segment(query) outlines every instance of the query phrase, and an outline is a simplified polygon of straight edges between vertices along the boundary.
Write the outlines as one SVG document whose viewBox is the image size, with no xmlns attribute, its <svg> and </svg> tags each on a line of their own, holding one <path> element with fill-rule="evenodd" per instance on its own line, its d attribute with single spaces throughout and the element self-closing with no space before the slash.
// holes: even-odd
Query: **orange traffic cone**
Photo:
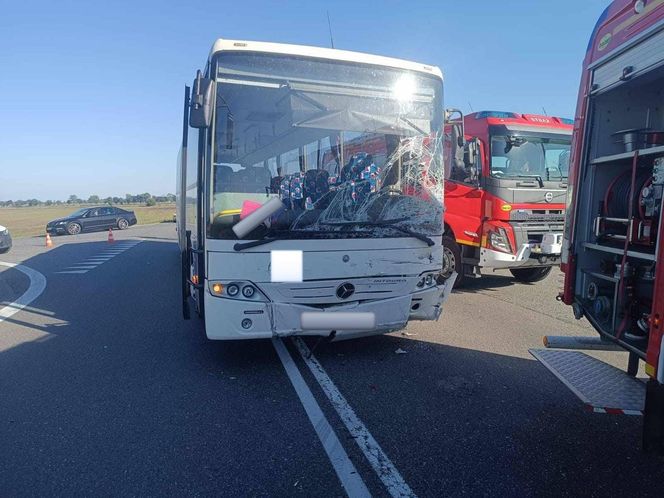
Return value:
<svg viewBox="0 0 664 498">
<path fill-rule="evenodd" d="M 47 248 L 49 248 L 53 247 L 53 243 L 49 233 L 46 233 L 46 244 L 45 244 Z"/>
<path fill-rule="evenodd" d="M 115 243 L 113 234 L 112 229 L 109 228 L 108 237 L 108 243 Z"/>
</svg>

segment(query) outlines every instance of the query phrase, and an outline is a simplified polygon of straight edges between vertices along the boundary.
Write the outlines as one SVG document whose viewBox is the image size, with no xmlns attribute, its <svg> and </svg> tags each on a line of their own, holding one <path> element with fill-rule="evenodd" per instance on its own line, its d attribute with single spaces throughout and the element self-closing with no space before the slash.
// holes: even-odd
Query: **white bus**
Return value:
<svg viewBox="0 0 664 498">
<path fill-rule="evenodd" d="M 208 339 L 227 340 L 296 335 L 314 335 L 340 339 L 403 329 L 409 320 L 438 320 L 456 275 L 441 279 L 444 177 L 441 140 L 443 121 L 443 83 L 441 71 L 435 66 L 341 50 L 292 45 L 219 39 L 214 43 L 205 68 L 185 91 L 182 146 L 178 160 L 178 197 L 177 220 L 182 263 L 183 314 L 188 318 L 190 302 L 202 318 Z M 257 208 L 270 211 L 256 222 Z"/>
</svg>

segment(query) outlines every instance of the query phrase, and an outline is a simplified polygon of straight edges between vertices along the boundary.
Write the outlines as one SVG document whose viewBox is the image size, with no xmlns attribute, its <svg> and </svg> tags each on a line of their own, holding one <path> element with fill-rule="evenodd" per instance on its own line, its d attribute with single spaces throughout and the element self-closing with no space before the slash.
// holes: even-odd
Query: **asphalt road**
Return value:
<svg viewBox="0 0 664 498">
<path fill-rule="evenodd" d="M 0 257 L 0 262 L 19 264 L 46 277 L 46 288 L 27 305 L 0 321 L 0 496 L 344 496 L 346 492 L 329 455 L 346 455 L 359 479 L 374 496 L 389 496 L 388 490 L 405 490 L 421 496 L 541 496 L 546 495 L 663 496 L 664 460 L 640 453 L 640 418 L 586 413 L 577 398 L 528 354 L 528 348 L 540 347 L 542 334 L 593 335 L 587 324 L 573 320 L 570 310 L 554 300 L 560 286 L 559 274 L 535 285 L 515 285 L 507 275 L 493 275 L 471 282 L 467 289 L 452 295 L 438 323 L 413 323 L 405 332 L 319 346 L 307 363 L 294 341 L 285 340 L 286 353 L 312 399 L 303 404 L 272 342 L 213 343 L 205 340 L 199 320 L 182 321 L 179 299 L 178 253 L 172 223 L 115 232 L 117 244 L 107 245 L 105 232 L 54 238 L 55 248 L 45 249 L 41 238 L 17 239 L 13 251 Z M 0 310 L 6 309 L 38 283 L 18 267 L 0 266 Z M 602 356 L 622 368 L 628 362 L 625 354 L 606 353 Z M 382 451 L 374 462 L 362 452 L 372 440 Z M 310 419 L 312 403 L 323 412 L 314 427 Z M 332 428 L 322 442 L 318 432 Z"/>
</svg>

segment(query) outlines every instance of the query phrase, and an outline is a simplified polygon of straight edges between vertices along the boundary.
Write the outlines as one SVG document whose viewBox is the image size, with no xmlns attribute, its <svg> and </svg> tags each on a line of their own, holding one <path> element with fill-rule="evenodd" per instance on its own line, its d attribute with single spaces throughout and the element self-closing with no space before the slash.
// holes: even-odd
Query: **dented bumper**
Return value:
<svg viewBox="0 0 664 498">
<path fill-rule="evenodd" d="M 406 326 L 409 320 L 437 320 L 442 312 L 442 307 L 451 292 L 456 274 L 440 284 L 421 291 L 392 298 L 324 307 L 315 307 L 298 304 L 279 302 L 251 303 L 217 298 L 205 293 L 205 307 L 206 333 L 208 338 L 214 340 L 230 340 L 268 338 L 276 336 L 329 336 L 332 330 L 304 330 L 301 326 L 301 313 L 313 311 L 331 313 L 339 312 L 350 313 L 373 313 L 375 317 L 375 326 L 372 330 L 350 329 L 336 331 L 336 340 L 347 339 L 390 332 L 402 329 Z M 247 319 L 251 320 L 251 325 L 245 328 Z"/>
</svg>

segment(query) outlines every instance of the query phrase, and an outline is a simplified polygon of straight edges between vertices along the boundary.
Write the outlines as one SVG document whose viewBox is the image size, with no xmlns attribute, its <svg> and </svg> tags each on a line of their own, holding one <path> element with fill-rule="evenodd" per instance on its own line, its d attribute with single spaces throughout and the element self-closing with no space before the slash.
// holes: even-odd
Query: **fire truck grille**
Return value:
<svg viewBox="0 0 664 498">
<path fill-rule="evenodd" d="M 560 210 L 546 209 L 528 210 L 518 209 L 510 212 L 510 221 L 535 222 L 557 222 L 564 223 L 564 217 L 565 219 L 564 211 Z"/>
<path fill-rule="evenodd" d="M 560 222 L 551 222 L 547 223 L 543 222 L 539 223 L 513 223 L 511 224 L 514 230 L 517 244 L 519 246 L 526 243 L 541 243 L 545 233 L 562 233 L 564 229 L 564 224 L 561 220 Z"/>
</svg>

